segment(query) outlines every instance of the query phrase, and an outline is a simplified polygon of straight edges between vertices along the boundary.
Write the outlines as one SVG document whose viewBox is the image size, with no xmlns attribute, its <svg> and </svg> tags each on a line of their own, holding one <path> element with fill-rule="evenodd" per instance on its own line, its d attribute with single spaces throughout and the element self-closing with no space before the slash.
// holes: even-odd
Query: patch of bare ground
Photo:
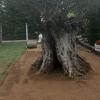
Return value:
<svg viewBox="0 0 100 100">
<path fill-rule="evenodd" d="M 40 54 L 40 51 L 35 51 L 29 50 L 25 52 L 22 56 L 19 61 L 16 62 L 16 64 L 11 66 L 8 72 L 8 74 L 4 82 L 0 88 L 0 100 L 100 100 L 100 57 L 98 56 L 97 56 L 87 49 L 80 47 L 80 55 L 86 59 L 91 65 L 93 70 L 94 70 L 94 73 L 88 75 L 87 78 L 74 80 L 65 80 L 64 75 L 61 73 L 63 72 L 55 71 L 49 74 L 45 74 L 36 76 L 35 73 L 33 73 L 29 71 L 33 63 Z"/>
</svg>

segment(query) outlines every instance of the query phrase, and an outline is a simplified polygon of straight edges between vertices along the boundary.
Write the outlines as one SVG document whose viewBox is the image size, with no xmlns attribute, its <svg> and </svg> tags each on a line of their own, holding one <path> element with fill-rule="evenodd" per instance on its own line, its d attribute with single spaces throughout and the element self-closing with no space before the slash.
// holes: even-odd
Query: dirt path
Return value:
<svg viewBox="0 0 100 100">
<path fill-rule="evenodd" d="M 83 48 L 80 48 L 80 53 L 82 57 L 86 57 L 85 58 L 91 65 L 94 70 L 94 74 L 89 76 L 88 78 L 80 80 L 65 80 L 63 75 L 60 73 L 55 72 L 48 75 L 39 76 L 35 76 L 34 74 L 30 76 L 29 71 L 30 67 L 33 62 L 37 57 L 39 54 L 39 52 L 33 51 L 28 51 L 22 56 L 18 62 L 9 69 L 9 71 L 8 75 L 0 89 L 0 100 L 100 100 L 100 57 L 97 56 L 92 53 L 88 50 Z"/>
</svg>

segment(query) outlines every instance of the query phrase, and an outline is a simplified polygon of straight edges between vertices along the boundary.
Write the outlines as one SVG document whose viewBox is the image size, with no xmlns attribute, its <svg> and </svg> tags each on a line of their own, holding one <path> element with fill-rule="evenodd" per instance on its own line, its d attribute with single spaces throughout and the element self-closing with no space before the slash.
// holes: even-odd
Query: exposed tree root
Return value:
<svg viewBox="0 0 100 100">
<path fill-rule="evenodd" d="M 64 74 L 66 77 L 73 78 L 82 76 L 87 74 L 91 69 L 90 64 L 89 66 L 89 62 L 88 64 L 85 60 L 78 56 L 78 60 L 76 64 L 76 61 L 71 68 L 71 72 L 70 74 L 70 69 L 67 67 L 65 70 L 62 63 L 61 65 L 60 62 L 56 62 L 56 64 L 54 67 L 54 63 L 50 63 L 51 61 L 50 59 L 50 61 L 46 58 L 44 62 L 43 60 L 43 56 L 40 61 L 39 59 L 41 58 L 37 59 L 37 61 L 32 65 L 32 69 L 33 67 L 36 71 L 36 74 L 47 73 L 48 73 L 54 70 L 54 68 L 55 68 L 59 67 L 59 63 L 61 68 L 62 66 L 63 71 L 64 69 Z"/>
<path fill-rule="evenodd" d="M 35 69 L 36 71 L 39 70 L 43 61 L 43 55 L 40 55 L 37 59 L 32 65 L 32 69 Z"/>
<path fill-rule="evenodd" d="M 44 43 L 43 48 L 43 55 L 35 62 L 33 66 L 38 70 L 38 74 L 52 71 L 55 67 L 55 66 L 60 65 L 60 67 L 62 67 L 64 71 L 65 76 L 68 76 L 70 78 L 74 78 L 80 76 L 82 76 L 88 73 L 91 69 L 90 65 L 83 59 L 79 56 L 78 55 L 76 45 L 76 39 L 74 35 L 72 33 L 71 35 L 67 33 L 53 34 L 55 33 L 44 36 L 43 45 Z"/>
</svg>

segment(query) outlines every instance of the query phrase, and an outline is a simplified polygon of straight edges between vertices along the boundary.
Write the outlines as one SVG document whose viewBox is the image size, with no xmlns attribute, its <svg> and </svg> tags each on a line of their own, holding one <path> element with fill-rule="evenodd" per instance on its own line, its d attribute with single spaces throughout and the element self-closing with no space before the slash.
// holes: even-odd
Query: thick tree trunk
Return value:
<svg viewBox="0 0 100 100">
<path fill-rule="evenodd" d="M 65 73 L 66 76 L 67 74 L 70 78 L 80 75 L 78 76 L 85 74 L 89 71 L 90 67 L 88 63 L 81 58 L 79 56 L 77 51 L 76 42 L 76 37 L 75 33 L 67 33 L 61 32 L 63 33 L 53 34 L 55 38 L 56 42 L 56 45 L 57 57 L 60 63 L 61 63 Z"/>
<path fill-rule="evenodd" d="M 61 32 L 63 33 L 53 33 L 44 35 L 43 42 L 43 53 L 41 57 L 34 63 L 34 67 L 38 69 L 38 74 L 40 73 L 47 72 L 51 71 L 56 65 L 60 64 L 64 71 L 65 75 L 66 75 L 71 78 L 75 78 L 74 77 L 86 74 L 90 69 L 90 67 L 88 63 L 81 58 L 79 56 L 77 52 L 76 43 L 76 37 L 74 33 L 70 34 L 70 33 Z"/>
<path fill-rule="evenodd" d="M 77 52 L 76 43 L 76 34 L 72 32 L 73 33 L 65 33 L 64 31 L 59 33 L 58 32 L 56 33 L 57 32 L 52 32 L 48 34 L 44 34 L 43 37 L 43 53 L 41 57 L 35 62 L 33 66 L 38 69 L 38 73 L 47 72 L 51 71 L 56 66 L 60 64 L 60 67 L 62 67 L 64 71 L 64 74 L 69 77 L 72 78 L 76 77 L 77 76 L 81 76 L 87 73 L 90 69 L 90 67 L 88 63 L 80 57 L 79 56 Z"/>
<path fill-rule="evenodd" d="M 42 47 L 43 50 L 42 54 L 37 60 L 34 64 L 33 64 L 38 71 L 37 74 L 38 72 L 38 74 L 42 72 L 43 73 L 44 72 L 48 72 L 52 70 L 54 66 L 53 63 L 54 59 L 53 55 L 54 55 L 53 49 L 53 45 L 52 42 L 53 44 L 52 39 L 50 34 L 44 34 L 43 37 L 44 37 L 42 42 L 43 44 L 42 45 L 43 49 Z"/>
</svg>

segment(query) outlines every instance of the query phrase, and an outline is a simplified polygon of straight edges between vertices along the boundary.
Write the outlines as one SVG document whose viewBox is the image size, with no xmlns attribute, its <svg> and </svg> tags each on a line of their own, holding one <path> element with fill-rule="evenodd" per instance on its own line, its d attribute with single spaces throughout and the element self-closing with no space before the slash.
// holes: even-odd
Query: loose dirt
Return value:
<svg viewBox="0 0 100 100">
<path fill-rule="evenodd" d="M 29 50 L 25 52 L 22 56 L 19 61 L 16 62 L 16 64 L 11 66 L 8 71 L 8 74 L 5 80 L 1 86 L 0 89 L 0 100 L 100 100 L 100 57 L 98 56 L 97 56 L 87 49 L 80 47 L 80 55 L 90 63 L 94 72 L 88 75 L 86 78 L 73 80 L 65 80 L 64 75 L 63 76 L 62 72 L 58 72 L 56 71 L 49 74 L 38 75 L 38 76 L 33 73 L 33 74 L 29 71 L 31 67 L 32 64 L 40 54 L 40 52 L 39 51 L 35 51 Z"/>
</svg>

